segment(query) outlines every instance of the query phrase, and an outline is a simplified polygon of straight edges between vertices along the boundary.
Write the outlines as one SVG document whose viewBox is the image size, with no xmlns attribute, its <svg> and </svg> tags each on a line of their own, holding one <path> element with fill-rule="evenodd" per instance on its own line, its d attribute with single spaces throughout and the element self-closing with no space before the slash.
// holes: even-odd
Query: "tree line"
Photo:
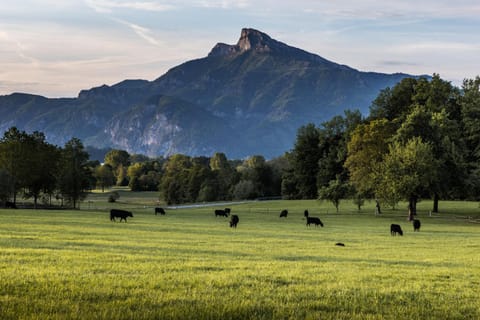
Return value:
<svg viewBox="0 0 480 320">
<path fill-rule="evenodd" d="M 365 198 L 374 198 L 394 208 L 400 200 L 408 200 L 410 213 L 415 214 L 417 201 L 422 198 L 434 199 L 432 212 L 438 212 L 439 199 L 480 199 L 480 78 L 464 80 L 461 88 L 455 87 L 435 74 L 431 80 L 425 79 L 406 78 L 392 88 L 383 89 L 371 105 L 369 116 L 363 120 L 359 112 L 346 111 L 344 116 L 337 116 L 317 127 L 311 123 L 299 129 L 294 149 L 287 155 L 290 166 L 282 182 L 282 193 L 285 198 L 319 198 L 330 200 L 337 206 L 341 198 L 351 197 L 360 205 Z"/>
<path fill-rule="evenodd" d="M 435 75 L 431 79 L 419 78 L 406 78 L 393 87 L 382 90 L 372 103 L 369 116 L 365 117 L 358 111 L 345 111 L 344 115 L 336 116 L 318 126 L 312 123 L 299 128 L 293 149 L 278 158 L 268 160 L 258 154 L 242 160 L 230 160 L 222 153 L 216 153 L 210 157 L 194 157 L 178 154 L 165 158 L 151 158 L 141 155 L 131 155 L 125 150 L 111 150 L 105 156 L 104 162 L 91 161 L 80 140 L 73 138 L 62 148 L 48 144 L 43 134 L 38 132 L 28 134 L 13 127 L 8 130 L 0 141 L 0 199 L 16 201 L 16 197 L 32 198 L 36 207 L 39 198 L 44 203 L 55 197 L 74 207 L 83 199 L 88 191 L 94 188 L 106 189 L 114 185 L 129 186 L 132 191 L 158 191 L 160 199 L 170 204 L 224 200 L 281 197 L 285 199 L 321 199 L 331 201 L 338 208 L 341 199 L 352 198 L 360 208 L 364 200 L 374 198 L 384 204 L 395 208 L 400 200 L 408 200 L 410 210 L 414 213 L 419 198 L 431 198 L 435 201 L 432 211 L 438 211 L 438 200 L 443 199 L 478 199 L 480 188 L 480 78 L 464 80 L 461 89 Z"/>
</svg>

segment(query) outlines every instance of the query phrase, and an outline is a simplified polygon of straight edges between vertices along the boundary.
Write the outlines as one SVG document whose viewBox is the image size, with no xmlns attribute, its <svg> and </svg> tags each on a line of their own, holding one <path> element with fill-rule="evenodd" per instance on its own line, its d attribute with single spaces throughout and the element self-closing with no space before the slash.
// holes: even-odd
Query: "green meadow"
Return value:
<svg viewBox="0 0 480 320">
<path fill-rule="evenodd" d="M 406 204 L 401 204 L 397 210 L 383 209 L 382 215 L 374 216 L 374 202 L 368 203 L 359 211 L 347 200 L 341 203 L 338 214 L 329 203 L 314 201 L 262 201 L 227 205 L 241 218 L 237 229 L 229 228 L 229 218 L 215 217 L 213 211 L 224 206 L 168 209 L 165 216 L 153 215 L 157 194 L 121 192 L 121 199 L 113 205 L 107 202 L 107 194 L 92 194 L 82 205 L 81 210 L 0 210 L 0 319 L 480 319 L 480 210 L 478 202 L 441 202 L 439 214 L 430 214 L 431 201 L 420 202 L 418 216 L 422 223 L 421 232 L 414 232 L 411 223 L 407 221 Z M 108 211 L 112 207 L 132 210 L 134 217 L 125 222 L 110 222 Z M 324 227 L 306 226 L 302 215 L 305 209 L 322 220 Z M 390 235 L 390 223 L 401 224 L 404 237 Z M 287 218 L 278 218 L 282 209 L 290 210 Z M 345 243 L 345 247 L 335 246 L 337 242 Z"/>
</svg>

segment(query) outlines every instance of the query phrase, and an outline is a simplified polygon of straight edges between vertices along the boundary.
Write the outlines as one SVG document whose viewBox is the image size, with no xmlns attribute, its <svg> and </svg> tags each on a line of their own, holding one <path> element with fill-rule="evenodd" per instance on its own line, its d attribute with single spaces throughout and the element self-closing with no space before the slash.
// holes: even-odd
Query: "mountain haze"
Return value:
<svg viewBox="0 0 480 320">
<path fill-rule="evenodd" d="M 292 148 L 298 127 L 310 122 L 318 124 L 340 114 L 346 109 L 358 109 L 366 114 L 372 101 L 383 88 L 394 85 L 409 75 L 361 72 L 275 40 L 264 33 L 253 29 L 243 29 L 237 44 L 231 45 L 220 43 L 214 46 L 206 57 L 186 62 L 173 68 L 154 81 L 138 80 L 126 80 L 112 86 L 105 85 L 80 92 L 77 98 L 49 99 L 39 96 L 18 93 L 0 97 L 0 130 L 4 131 L 14 125 L 23 130 L 44 132 L 50 142 L 61 145 L 74 136 L 80 138 L 85 144 L 98 148 L 120 148 L 132 153 L 141 153 L 151 156 L 170 155 L 176 153 L 211 156 L 216 151 L 225 153 L 232 158 L 241 158 L 254 154 L 261 154 L 268 158 L 280 155 Z"/>
</svg>

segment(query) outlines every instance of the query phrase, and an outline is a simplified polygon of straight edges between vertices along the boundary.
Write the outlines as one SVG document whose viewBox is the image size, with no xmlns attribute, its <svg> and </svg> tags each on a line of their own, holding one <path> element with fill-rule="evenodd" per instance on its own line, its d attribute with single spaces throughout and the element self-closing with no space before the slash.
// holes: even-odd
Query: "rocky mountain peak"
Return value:
<svg viewBox="0 0 480 320">
<path fill-rule="evenodd" d="M 254 50 L 257 52 L 269 52 L 276 48 L 287 47 L 287 46 L 273 39 L 266 34 L 257 30 L 249 28 L 242 29 L 240 37 L 236 45 L 230 45 L 223 43 L 219 43 L 213 48 L 209 54 L 210 57 L 215 56 L 227 56 L 245 52 L 250 50 Z"/>
<path fill-rule="evenodd" d="M 263 51 L 270 51 L 271 49 L 270 47 L 274 40 L 273 40 L 266 34 L 254 29 L 246 28 L 242 29 L 240 38 L 237 44 L 237 46 L 241 52 L 250 50 Z"/>
</svg>

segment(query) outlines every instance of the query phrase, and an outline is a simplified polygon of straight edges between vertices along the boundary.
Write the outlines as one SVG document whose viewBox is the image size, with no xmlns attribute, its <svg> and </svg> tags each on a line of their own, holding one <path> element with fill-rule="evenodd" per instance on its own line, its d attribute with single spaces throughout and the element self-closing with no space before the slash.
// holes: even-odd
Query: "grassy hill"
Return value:
<svg viewBox="0 0 480 320">
<path fill-rule="evenodd" d="M 431 217 L 428 211 L 432 204 L 426 201 L 419 204 L 419 218 L 422 222 L 422 229 L 417 234 L 406 220 L 406 210 L 386 210 L 379 216 L 374 215 L 374 203 L 368 203 L 360 213 L 347 201 L 342 203 L 338 215 L 330 204 L 313 201 L 261 201 L 229 206 L 241 218 L 237 229 L 228 228 L 228 219 L 214 216 L 212 207 L 168 209 L 166 216 L 154 216 L 157 193 L 121 193 L 120 201 L 113 206 L 131 210 L 135 216 L 126 223 L 109 221 L 107 194 L 92 194 L 79 211 L 0 210 L 0 319 L 318 319 L 480 319 L 480 301 L 477 294 L 480 281 L 480 225 L 474 223 L 480 216 L 478 202 L 442 202 L 441 213 Z M 305 209 L 322 219 L 325 228 L 306 227 L 302 216 Z M 389 230 L 390 223 L 399 223 L 405 232 L 403 237 L 391 237 Z M 286 219 L 279 219 L 280 210 L 287 208 L 290 213 Z M 345 247 L 334 246 L 338 242 L 343 242 Z"/>
</svg>

